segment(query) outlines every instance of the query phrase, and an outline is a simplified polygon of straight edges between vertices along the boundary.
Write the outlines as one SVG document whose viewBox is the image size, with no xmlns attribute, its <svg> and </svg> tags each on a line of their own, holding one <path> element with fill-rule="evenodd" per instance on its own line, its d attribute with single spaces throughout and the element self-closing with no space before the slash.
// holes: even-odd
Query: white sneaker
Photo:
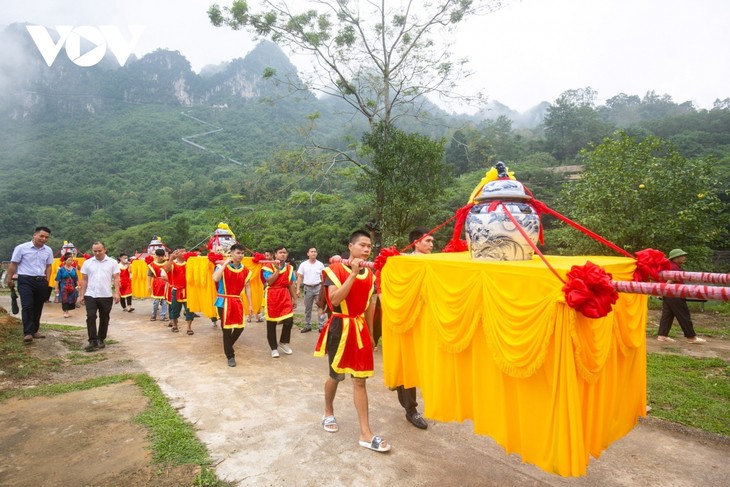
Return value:
<svg viewBox="0 0 730 487">
<path fill-rule="evenodd" d="M 279 347 L 284 354 L 291 355 L 293 352 L 291 348 L 290 348 L 288 344 L 281 343 L 280 345 L 279 343 Z"/>
<path fill-rule="evenodd" d="M 272 350 L 271 353 L 271 357 L 274 358 L 279 358 L 280 356 L 278 350 Z"/>
</svg>

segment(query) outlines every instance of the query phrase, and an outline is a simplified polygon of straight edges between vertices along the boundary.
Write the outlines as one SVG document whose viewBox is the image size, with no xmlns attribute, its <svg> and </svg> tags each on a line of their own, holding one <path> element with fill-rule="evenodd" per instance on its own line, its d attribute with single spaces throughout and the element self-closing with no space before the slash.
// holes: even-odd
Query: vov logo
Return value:
<svg viewBox="0 0 730 487">
<path fill-rule="evenodd" d="M 82 67 L 90 67 L 96 65 L 104 58 L 108 47 L 112 52 L 121 66 L 125 64 L 134 47 L 137 43 L 145 27 L 141 26 L 127 26 L 132 38 L 126 41 L 119 28 L 115 26 L 80 26 L 76 27 L 67 25 L 55 26 L 59 36 L 57 43 L 53 40 L 45 26 L 29 25 L 26 27 L 47 65 L 51 66 L 60 52 L 61 48 L 65 46 L 66 53 L 69 59 L 75 64 Z M 81 38 L 96 46 L 82 54 L 81 51 Z"/>
</svg>

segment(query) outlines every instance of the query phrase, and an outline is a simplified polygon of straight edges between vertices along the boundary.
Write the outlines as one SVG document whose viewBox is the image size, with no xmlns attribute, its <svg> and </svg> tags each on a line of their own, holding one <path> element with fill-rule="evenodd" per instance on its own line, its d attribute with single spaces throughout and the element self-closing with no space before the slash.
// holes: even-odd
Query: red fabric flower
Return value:
<svg viewBox="0 0 730 487">
<path fill-rule="evenodd" d="M 186 263 L 189 258 L 198 256 L 199 254 L 198 252 L 190 251 L 186 252 L 182 255 L 183 262 L 184 260 Z"/>
<path fill-rule="evenodd" d="M 651 248 L 636 252 L 635 256 L 637 261 L 634 276 L 634 281 L 648 281 L 650 277 L 653 281 L 661 281 L 658 274 L 661 271 L 670 269 L 670 262 L 662 252 Z"/>
<path fill-rule="evenodd" d="M 253 255 L 253 262 L 256 263 L 257 263 L 263 260 L 266 260 L 266 258 L 264 254 L 257 252 L 256 251 Z"/>
<path fill-rule="evenodd" d="M 150 264 L 154 261 L 154 257 L 151 255 L 147 255 L 145 258 L 145 263 L 149 265 Z"/>
<path fill-rule="evenodd" d="M 583 266 L 573 266 L 567 274 L 568 281 L 563 288 L 567 304 L 589 318 L 598 318 L 606 316 L 612 309 L 612 305 L 618 300 L 618 294 L 613 287 L 611 274 L 606 273 L 602 268 L 589 261 Z"/>
<path fill-rule="evenodd" d="M 222 254 L 215 252 L 209 252 L 207 256 L 209 261 L 215 264 L 222 262 L 226 259 L 224 257 Z"/>
</svg>

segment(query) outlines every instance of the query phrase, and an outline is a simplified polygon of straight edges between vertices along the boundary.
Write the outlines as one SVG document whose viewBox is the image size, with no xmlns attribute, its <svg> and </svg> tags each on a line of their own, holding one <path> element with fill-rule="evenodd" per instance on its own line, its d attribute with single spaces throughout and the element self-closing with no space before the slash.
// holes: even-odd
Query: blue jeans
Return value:
<svg viewBox="0 0 730 487">
<path fill-rule="evenodd" d="M 159 307 L 160 311 L 160 320 L 164 320 L 168 313 L 168 305 L 167 301 L 163 298 L 164 299 L 156 299 L 153 301 L 152 318 L 155 318 L 157 314 Z"/>
</svg>

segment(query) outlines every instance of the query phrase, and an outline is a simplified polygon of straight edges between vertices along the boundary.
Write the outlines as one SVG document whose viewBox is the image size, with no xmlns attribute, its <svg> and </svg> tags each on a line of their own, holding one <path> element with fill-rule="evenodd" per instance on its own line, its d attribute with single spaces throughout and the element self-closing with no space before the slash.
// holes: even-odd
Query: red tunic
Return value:
<svg viewBox="0 0 730 487">
<path fill-rule="evenodd" d="M 132 283 L 131 278 L 130 265 L 128 264 L 125 266 L 119 263 L 120 275 L 120 298 L 126 298 L 132 295 Z"/>
<path fill-rule="evenodd" d="M 294 274 L 294 269 L 288 262 L 280 272 L 279 276 L 275 282 L 266 286 L 264 293 L 265 313 L 265 320 L 270 321 L 279 322 L 294 316 L 291 295 L 289 290 Z M 269 265 L 261 268 L 262 276 L 264 271 L 274 272 L 273 266 Z"/>
<path fill-rule="evenodd" d="M 186 289 L 186 262 L 180 263 L 173 261 L 172 266 L 169 273 L 167 273 L 168 281 L 168 286 L 166 298 L 168 302 L 172 303 L 172 290 L 173 288 L 177 290 L 176 297 L 177 302 L 186 302 L 187 298 Z"/>
<path fill-rule="evenodd" d="M 327 302 L 333 313 L 320 334 L 315 350 L 315 356 L 322 356 L 326 353 L 334 353 L 326 349 L 329 328 L 334 318 L 340 318 L 342 322 L 342 335 L 332 363 L 332 368 L 339 373 L 349 373 L 356 377 L 369 377 L 373 375 L 373 356 L 372 343 L 364 317 L 372 296 L 375 277 L 369 269 L 365 269 L 364 273 L 358 274 L 347 296 L 340 304 L 338 308 L 333 307 L 327 292 Z M 330 265 L 324 272 L 338 289 L 352 272 L 349 266 L 338 263 Z"/>
<path fill-rule="evenodd" d="M 218 284 L 218 292 L 215 306 L 219 308 L 223 308 L 221 315 L 221 326 L 226 329 L 235 328 L 245 328 L 243 302 L 240 295 L 244 291 L 246 283 L 251 279 L 251 273 L 246 267 L 242 265 L 237 269 L 232 268 L 229 264 L 223 269 L 223 274 Z"/>
<path fill-rule="evenodd" d="M 148 268 L 155 276 L 152 281 L 152 298 L 157 299 L 166 299 L 167 287 L 167 281 L 166 281 L 160 277 L 166 275 L 164 270 L 165 262 L 158 263 L 153 261 L 148 266 Z"/>
</svg>

